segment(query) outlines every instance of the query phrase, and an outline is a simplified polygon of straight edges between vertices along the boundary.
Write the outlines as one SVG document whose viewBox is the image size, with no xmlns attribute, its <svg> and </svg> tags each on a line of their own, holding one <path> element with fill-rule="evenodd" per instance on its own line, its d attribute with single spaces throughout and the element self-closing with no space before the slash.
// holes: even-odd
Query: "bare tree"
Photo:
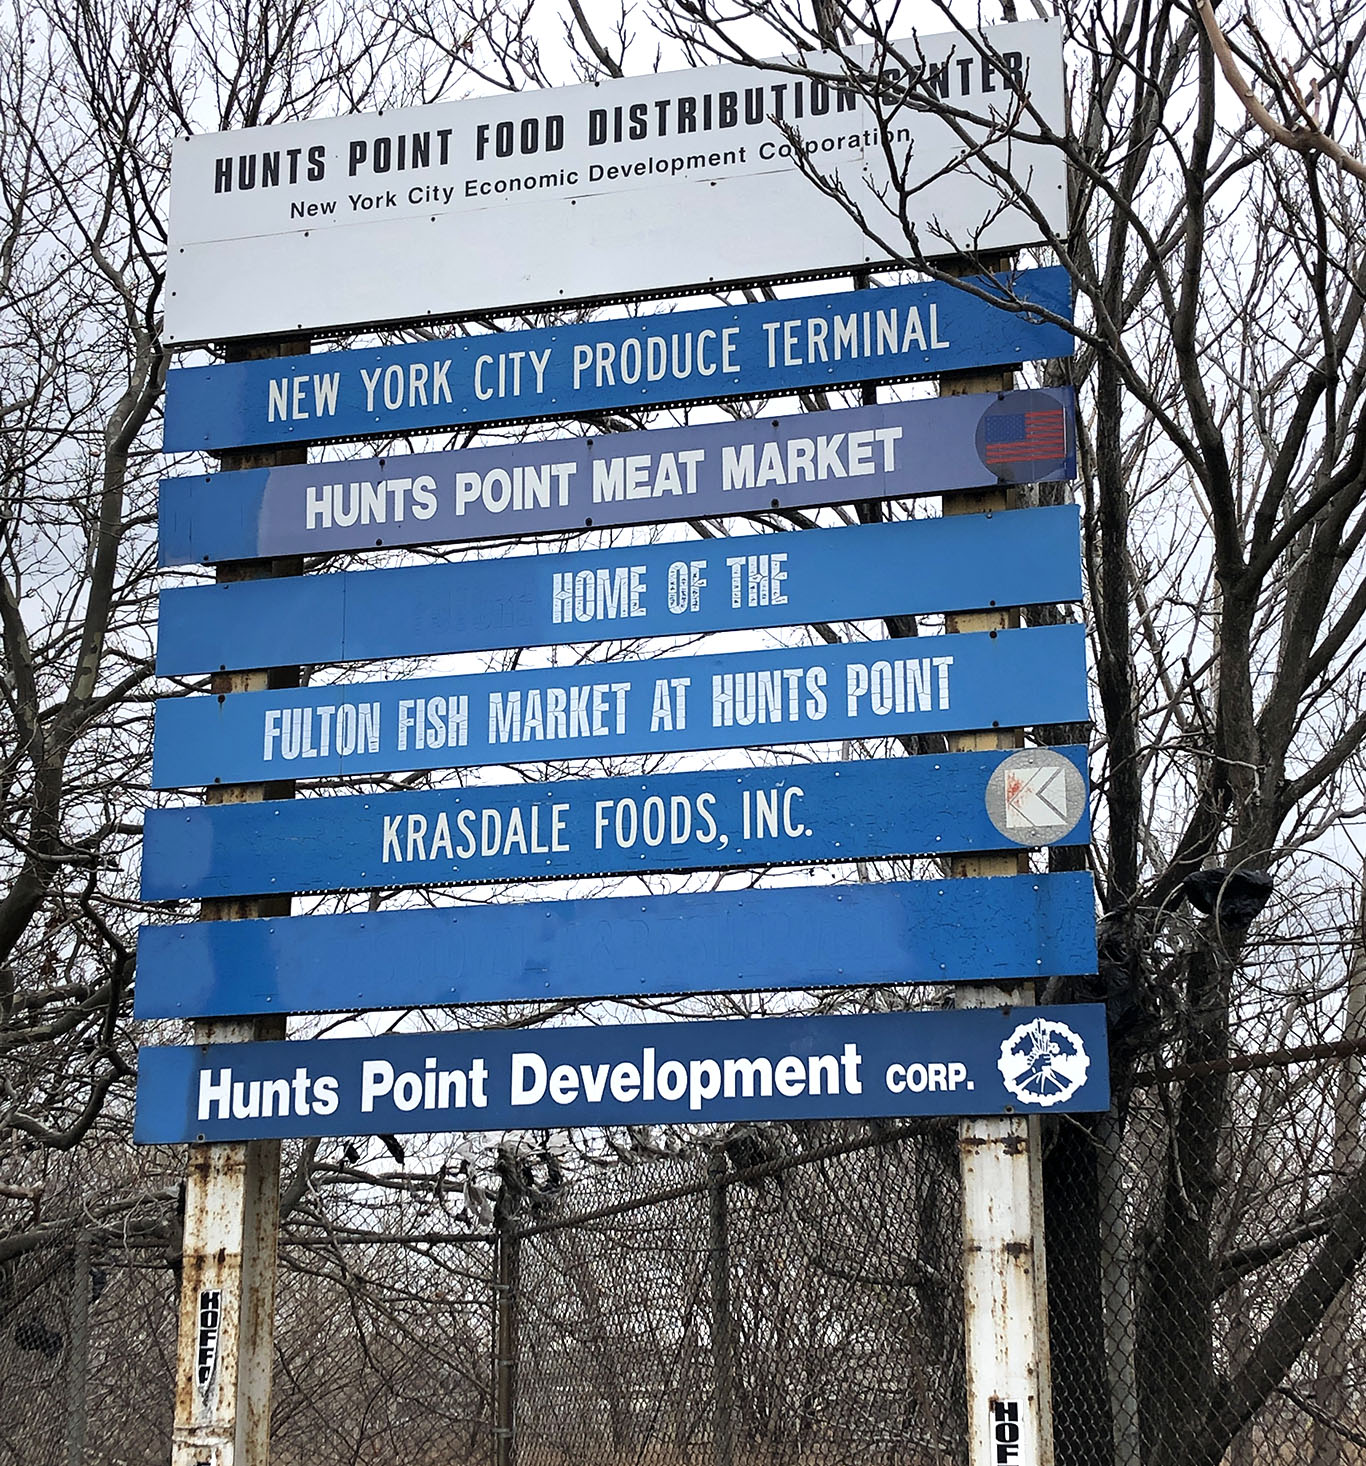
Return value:
<svg viewBox="0 0 1366 1466">
<path fill-rule="evenodd" d="M 1056 1337 L 1077 1363 L 1061 1403 L 1092 1422 L 1059 1435 L 1066 1462 L 1213 1463 L 1283 1406 L 1323 1435 L 1348 1406 L 1314 1351 L 1345 1348 L 1366 1239 L 1366 1172 L 1345 1096 L 1321 1068 L 1334 1040 L 1360 1041 L 1360 990 L 1348 978 L 1360 876 L 1349 835 L 1366 802 L 1362 747 L 1362 495 L 1366 485 L 1361 0 L 1326 13 L 1290 0 L 1250 18 L 1169 4 L 1092 0 L 1063 10 L 1071 74 L 1071 125 L 1055 136 L 1019 94 L 1008 121 L 1066 156 L 1072 225 L 1040 255 L 1066 263 L 1078 288 L 1076 361 L 1046 368 L 1083 391 L 1083 489 L 1097 705 L 1095 869 L 1103 903 L 1101 978 L 1058 993 L 1111 1004 L 1118 1113 L 1100 1126 L 1058 1126 L 1051 1142 Z M 460 2 L 343 14 L 314 0 L 222 5 L 43 0 L 5 12 L 0 90 L 0 1036 L 3 1054 L 0 1264 L 71 1234 L 74 1219 L 162 1269 L 175 1254 L 175 1188 L 166 1169 L 128 1155 L 134 1045 L 128 1022 L 136 905 L 134 854 L 148 775 L 155 429 L 165 358 L 158 335 L 167 157 L 172 134 L 394 104 L 648 69 L 672 45 L 699 62 L 872 45 L 903 77 L 851 60 L 847 80 L 885 123 L 905 110 L 937 109 L 967 129 L 982 122 L 903 82 L 918 66 L 893 7 L 824 0 L 814 11 L 780 0 L 662 0 L 650 14 L 572 4 L 542 31 L 521 7 Z M 458 1380 L 460 1430 L 481 1407 L 470 1297 L 442 1314 L 432 1237 L 448 1248 L 487 1227 L 497 1163 L 433 1150 L 397 1164 L 380 1145 L 303 1147 L 286 1183 L 286 1208 L 304 1283 L 286 1310 L 302 1378 L 285 1423 L 302 1437 L 322 1384 L 337 1306 L 349 1311 L 358 1378 L 413 1382 L 387 1341 L 443 1319 L 457 1340 L 430 1376 Z M 945 239 L 905 229 L 915 159 L 889 148 L 886 211 L 862 221 L 892 263 L 958 280 Z M 770 1262 L 768 1282 L 738 1309 L 758 1374 L 787 1272 Z M 412 1266 L 409 1297 L 379 1263 L 357 1275 L 352 1252 L 369 1239 Z M 915 1327 L 943 1333 L 952 1312 L 925 1290 Z M 825 1328 L 817 1284 L 799 1293 L 812 1340 Z M 389 1396 L 336 1433 L 354 1451 Z M 548 1010 L 463 1014 L 465 1022 L 539 1021 Z M 616 1382 L 617 1433 L 630 1434 L 633 1402 Z M 972 164 L 1009 186 L 1009 169 L 983 155 Z M 802 1359 L 815 1378 L 829 1363 L 814 1346 Z M 1114 1384 L 1130 1358 L 1136 1401 Z M 941 6 L 933 29 L 955 29 L 957 13 Z M 943 1220 L 921 1197 L 926 1231 Z"/>
<path fill-rule="evenodd" d="M 1265 1038 L 1240 1026 L 1248 983 L 1264 964 L 1274 922 L 1289 930 L 1288 900 L 1361 805 L 1362 496 L 1366 486 L 1362 321 L 1363 291 L 1359 5 L 1330 15 L 1291 3 L 1219 29 L 1207 8 L 1094 4 L 1064 10 L 1073 93 L 1069 132 L 1052 136 L 1024 93 L 1017 100 L 1018 127 L 1065 153 L 1071 178 L 1071 226 L 1044 251 L 1067 264 L 1077 287 L 1077 359 L 1053 368 L 1083 389 L 1087 555 L 1099 710 L 1097 779 L 1103 825 L 1094 856 L 1103 905 L 1101 993 L 1112 1003 L 1119 1111 L 1126 1114 L 1135 1070 L 1172 1065 L 1161 1085 L 1166 1150 L 1150 1167 L 1134 1314 L 1143 1459 L 1215 1463 L 1283 1383 L 1366 1253 L 1366 1171 L 1352 1165 L 1285 1219 L 1261 1211 L 1263 1257 L 1281 1262 L 1275 1305 L 1259 1312 L 1235 1359 L 1228 1356 L 1217 1240 L 1234 1197 L 1227 1188 L 1246 1096 L 1229 1076 L 1240 1050 Z M 798 6 L 690 1 L 661 7 L 668 27 L 697 54 L 749 62 L 841 41 L 868 44 L 914 79 L 919 61 L 913 36 L 897 46 L 881 6 L 826 5 L 815 22 Z M 935 231 L 907 229 L 902 197 L 915 186 L 915 157 L 886 145 L 894 188 L 881 217 L 856 216 L 890 259 L 951 276 Z M 845 73 L 886 125 L 904 110 L 940 110 L 928 87 L 887 87 L 885 66 L 851 56 Z M 1068 1126 L 1055 1140 L 1055 1160 L 1080 1145 L 1069 1184 L 1091 1173 L 1101 1133 Z M 1065 1459 L 1109 1459 L 1111 1427 L 1059 1440 Z M 1098 1283 L 1096 1254 L 1055 1252 L 1055 1279 Z M 1341 955 L 1311 1028 L 1326 1038 L 1340 1022 Z M 1262 98 L 1249 114 L 1223 88 L 1235 54 Z M 991 58 L 989 46 L 961 29 L 960 53 Z M 815 186 L 840 201 L 839 185 L 808 164 Z M 1104 1404 L 1104 1381 L 1070 1385 Z M 1274 880 L 1284 894 L 1254 926 Z M 1099 1369 L 1105 1341 L 1092 1329 L 1090 1358 Z M 945 5 L 937 30 L 961 24 Z"/>
</svg>

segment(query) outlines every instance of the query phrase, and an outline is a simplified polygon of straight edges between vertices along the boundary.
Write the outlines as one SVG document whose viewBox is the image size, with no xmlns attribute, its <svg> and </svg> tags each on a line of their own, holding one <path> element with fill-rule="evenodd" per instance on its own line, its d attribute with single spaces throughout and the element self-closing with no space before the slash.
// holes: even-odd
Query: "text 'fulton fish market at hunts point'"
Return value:
<svg viewBox="0 0 1366 1466">
<path fill-rule="evenodd" d="M 886 256 L 839 203 L 813 188 L 798 164 L 820 166 L 897 245 L 903 225 L 885 203 L 895 161 L 909 167 L 914 185 L 905 197 L 912 231 L 944 230 L 988 252 L 1033 243 L 1066 226 L 1065 176 L 1061 151 L 1006 134 L 1001 120 L 1026 103 L 1048 128 L 1063 129 L 1062 26 L 1046 19 L 996 27 L 976 45 L 958 33 L 910 37 L 896 66 L 860 47 L 847 58 L 853 68 L 876 66 L 881 105 L 871 105 L 836 57 L 808 53 L 773 70 L 728 64 L 608 80 L 601 83 L 183 138 L 173 152 L 164 338 L 173 345 L 514 311 L 531 307 L 633 298 L 848 271 Z M 1029 207 L 1001 195 L 989 168 L 958 168 L 965 146 L 1031 180 Z M 934 110 L 946 101 L 957 110 L 952 121 Z"/>
<path fill-rule="evenodd" d="M 919 732 L 1083 721 L 1088 717 L 1083 627 L 1071 624 L 924 638 L 910 657 L 906 641 L 866 642 L 553 669 L 160 700 L 156 708 L 152 782 L 161 788 L 428 768 L 470 767 L 519 761 L 787 744 Z"/>
</svg>

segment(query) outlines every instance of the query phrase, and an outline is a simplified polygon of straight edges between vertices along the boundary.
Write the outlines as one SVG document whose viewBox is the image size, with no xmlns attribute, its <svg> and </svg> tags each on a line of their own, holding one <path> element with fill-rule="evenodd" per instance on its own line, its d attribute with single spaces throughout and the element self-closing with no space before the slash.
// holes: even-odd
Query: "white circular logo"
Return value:
<svg viewBox="0 0 1366 1466">
<path fill-rule="evenodd" d="M 1048 1107 L 1069 1099 L 1085 1083 L 1090 1063 L 1082 1039 L 1064 1023 L 1044 1018 L 1036 1018 L 1021 1025 L 1002 1043 L 998 1067 L 1007 1090 L 1020 1102 Z"/>
</svg>

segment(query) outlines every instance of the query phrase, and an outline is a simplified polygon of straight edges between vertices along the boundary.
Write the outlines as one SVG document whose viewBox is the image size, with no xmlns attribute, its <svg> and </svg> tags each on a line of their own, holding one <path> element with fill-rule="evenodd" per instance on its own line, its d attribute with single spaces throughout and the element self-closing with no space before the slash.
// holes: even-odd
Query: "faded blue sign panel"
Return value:
<svg viewBox="0 0 1366 1466">
<path fill-rule="evenodd" d="M 772 889 L 454 907 L 147 926 L 139 937 L 136 1015 L 142 1018 L 435 1007 L 494 1002 L 734 991 L 766 991 L 888 983 L 1004 982 L 1095 970 L 1094 897 L 1089 873 L 1043 875 Z"/>
<path fill-rule="evenodd" d="M 195 1047 L 142 1047 L 139 1056 L 135 1141 L 160 1143 L 643 1124 L 1104 1111 L 1110 1103 L 1104 1006 L 1069 1005 L 808 1018 L 773 1018 L 312 1040 Z"/>
<path fill-rule="evenodd" d="M 1001 513 L 572 553 L 552 553 L 412 567 L 237 582 L 162 591 L 159 608 L 157 670 L 167 676 L 285 664 L 323 664 L 492 649 L 725 631 L 1081 599 L 1079 511 L 1071 505 Z"/>
<path fill-rule="evenodd" d="M 285 892 L 338 891 L 866 859 L 996 849 L 1011 846 L 988 816 L 985 794 L 992 772 L 1012 754 L 1011 750 L 879 760 L 412 792 L 146 811 L 142 856 L 143 900 L 203 899 Z M 1089 841 L 1083 747 L 1058 750 L 1079 771 L 1080 795 L 1062 786 L 1059 823 L 1077 820 L 1057 843 L 1072 845 Z"/>
<path fill-rule="evenodd" d="M 1074 340 L 1065 323 L 1071 316 L 1070 281 L 1064 268 L 1054 266 L 1005 277 L 975 277 L 958 285 L 928 283 L 404 345 L 171 370 L 168 374 L 163 447 L 169 452 L 216 451 L 252 445 L 414 434 L 467 425 L 542 419 L 740 397 L 765 397 L 812 388 L 896 380 L 1073 354 Z M 1043 315 L 1021 312 L 1020 302 L 1038 306 Z"/>
<path fill-rule="evenodd" d="M 791 744 L 900 734 L 1085 721 L 1088 717 L 1083 627 L 1061 626 L 556 668 L 160 700 L 156 710 L 152 783 L 160 788 L 733 747 Z"/>
<path fill-rule="evenodd" d="M 516 443 L 471 449 L 281 466 L 163 480 L 159 500 L 159 563 L 168 565 L 536 535 L 553 531 L 671 521 L 864 500 L 920 496 L 1016 481 L 1068 480 L 1075 476 L 1073 393 L 1067 388 L 958 396 L 631 433 Z"/>
</svg>

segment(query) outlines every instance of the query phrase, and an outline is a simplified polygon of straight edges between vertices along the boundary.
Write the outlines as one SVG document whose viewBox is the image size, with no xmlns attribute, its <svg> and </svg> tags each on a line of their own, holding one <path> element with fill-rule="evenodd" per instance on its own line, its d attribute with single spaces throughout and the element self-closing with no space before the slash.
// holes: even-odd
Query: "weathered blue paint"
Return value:
<svg viewBox="0 0 1366 1466">
<path fill-rule="evenodd" d="M 1052 266 L 1007 277 L 976 277 L 957 284 L 926 283 L 523 331 L 481 334 L 432 342 L 171 370 L 168 374 L 163 448 L 169 452 L 219 451 L 252 445 L 387 437 L 463 426 L 572 416 L 738 397 L 762 398 L 812 388 L 904 379 L 1072 355 L 1071 312 L 1070 281 L 1063 267 Z M 1020 303 L 1036 305 L 1044 315 L 1027 314 Z"/>
<path fill-rule="evenodd" d="M 1071 624 L 1028 629 L 661 659 L 549 669 L 159 700 L 156 708 L 152 783 L 161 788 L 673 751 L 802 743 L 886 735 L 1085 721 L 1088 715 L 1083 627 Z"/>
<path fill-rule="evenodd" d="M 881 760 L 681 773 L 640 778 L 594 779 L 146 811 L 142 856 L 143 900 L 205 899 L 284 892 L 341 891 L 866 859 L 1000 849 L 1007 844 L 987 816 L 983 796 L 990 774 L 1011 752 L 991 751 Z M 1085 812 L 1059 844 L 1087 844 L 1090 824 Z M 1058 749 L 1086 778 L 1085 748 Z"/>
<path fill-rule="evenodd" d="M 167 676 L 283 664 L 330 664 L 408 656 L 738 630 L 1081 599 L 1079 512 L 1072 505 L 785 534 L 754 535 L 564 554 L 551 553 L 422 566 L 237 582 L 166 590 L 159 597 L 157 669 Z"/>
<path fill-rule="evenodd" d="M 1066 388 L 958 396 L 619 434 L 531 441 L 452 451 L 300 464 L 162 480 L 159 501 L 159 553 L 162 566 L 535 535 L 555 531 L 664 522 L 865 500 L 932 495 L 966 488 L 995 486 L 1022 466 L 997 462 L 1000 446 L 988 444 L 989 413 L 1007 408 L 1060 413 L 1063 453 L 1026 464 L 1031 482 L 1075 477 L 1073 393 Z"/>
</svg>

